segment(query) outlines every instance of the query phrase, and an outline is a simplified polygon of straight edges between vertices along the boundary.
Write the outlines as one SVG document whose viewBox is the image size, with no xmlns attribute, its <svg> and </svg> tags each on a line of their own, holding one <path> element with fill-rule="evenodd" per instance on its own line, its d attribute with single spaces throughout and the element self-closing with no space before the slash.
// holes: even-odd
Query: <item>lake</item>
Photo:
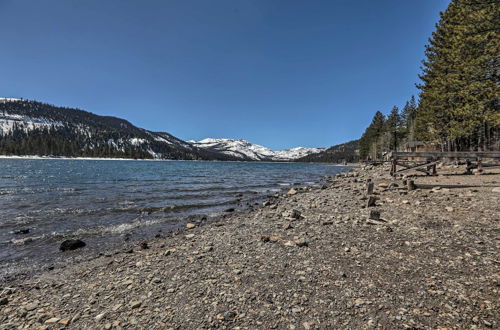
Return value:
<svg viewBox="0 0 500 330">
<path fill-rule="evenodd" d="M 169 161 L 50 159 L 16 159 L 2 158 L 0 164 L 0 276 L 4 277 L 21 272 L 28 272 L 49 265 L 87 257 L 103 251 L 109 251 L 183 227 L 187 219 L 199 221 L 204 214 L 207 219 L 215 217 L 230 208 L 243 210 L 268 196 L 288 190 L 292 186 L 310 186 L 319 185 L 324 177 L 344 171 L 347 167 L 324 164 L 245 162 Z M 81 238 L 88 245 L 77 252 L 62 253 L 58 250 L 60 242 L 69 238 Z M 15 232 L 27 228 L 29 233 L 21 234 Z"/>
</svg>

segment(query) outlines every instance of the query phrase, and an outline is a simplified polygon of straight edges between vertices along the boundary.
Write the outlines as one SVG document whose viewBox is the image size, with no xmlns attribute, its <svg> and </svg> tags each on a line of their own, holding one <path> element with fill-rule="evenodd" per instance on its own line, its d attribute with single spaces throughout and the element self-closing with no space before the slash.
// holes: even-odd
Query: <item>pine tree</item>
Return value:
<svg viewBox="0 0 500 330">
<path fill-rule="evenodd" d="M 421 78 L 422 84 L 418 86 L 421 90 L 420 103 L 416 119 L 415 130 L 418 138 L 428 142 L 441 145 L 442 149 L 453 150 L 472 148 L 485 148 L 493 144 L 500 127 L 500 120 L 498 100 L 500 81 L 499 68 L 500 38 L 498 38 L 500 10 L 500 1 L 452 0 L 445 12 L 441 13 L 441 18 L 425 51 L 426 58 L 423 62 Z"/>
<path fill-rule="evenodd" d="M 365 131 L 363 135 L 360 140 L 360 158 L 365 159 L 368 157 L 375 159 L 379 158 L 381 155 L 381 149 L 378 144 L 378 140 L 382 135 L 385 131 L 385 116 L 379 111 L 377 111 L 374 116 L 371 123 Z"/>
</svg>

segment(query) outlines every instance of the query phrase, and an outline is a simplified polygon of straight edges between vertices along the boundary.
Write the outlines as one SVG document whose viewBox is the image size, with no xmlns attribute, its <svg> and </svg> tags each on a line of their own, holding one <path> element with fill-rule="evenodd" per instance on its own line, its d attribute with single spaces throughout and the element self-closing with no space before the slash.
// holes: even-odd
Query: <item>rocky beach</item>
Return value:
<svg viewBox="0 0 500 330">
<path fill-rule="evenodd" d="M 491 170 L 481 175 L 462 175 L 465 166 L 442 165 L 438 170 L 438 176 L 416 176 L 405 178 L 414 181 L 416 187 L 407 188 L 402 179 L 391 178 L 387 166 L 361 166 L 329 179 L 321 189 L 305 188 L 274 196 L 247 212 L 228 212 L 218 220 L 204 224 L 196 221 L 186 224 L 185 229 L 113 254 L 104 254 L 98 258 L 41 272 L 31 277 L 11 280 L 0 287 L 0 329 L 56 329 L 60 328 L 149 329 L 403 329 L 469 329 L 498 328 L 500 324 L 499 302 L 500 264 L 498 249 L 500 210 L 500 170 Z M 368 181 L 373 182 L 373 194 L 367 194 Z M 63 252 L 69 256 L 79 254 L 78 250 Z"/>
</svg>

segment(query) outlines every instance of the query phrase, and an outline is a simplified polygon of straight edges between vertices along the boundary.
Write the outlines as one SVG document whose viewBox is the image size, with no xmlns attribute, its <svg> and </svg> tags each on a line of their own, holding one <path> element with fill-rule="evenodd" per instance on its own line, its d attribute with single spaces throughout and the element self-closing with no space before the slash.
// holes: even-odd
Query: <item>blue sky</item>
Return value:
<svg viewBox="0 0 500 330">
<path fill-rule="evenodd" d="M 425 45 L 449 0 L 209 0 L 130 1 L 126 0 L 44 0 L 0 0 L 0 96 L 34 99 L 57 105 L 76 107 L 99 114 L 118 116 L 146 129 L 169 132 L 183 139 L 201 139 L 207 137 L 241 138 L 276 149 L 298 146 L 325 147 L 357 138 L 362 134 L 377 109 L 387 114 L 394 104 L 400 106 L 413 94 L 419 94 L 415 87 Z"/>
</svg>

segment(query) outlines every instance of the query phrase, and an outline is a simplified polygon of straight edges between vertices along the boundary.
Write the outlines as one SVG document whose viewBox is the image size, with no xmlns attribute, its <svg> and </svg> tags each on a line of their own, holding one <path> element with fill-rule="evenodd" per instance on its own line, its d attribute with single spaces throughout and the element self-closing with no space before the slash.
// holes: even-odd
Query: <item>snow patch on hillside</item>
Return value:
<svg viewBox="0 0 500 330">
<path fill-rule="evenodd" d="M 20 116 L 22 115 L 4 113 L 6 114 L 0 114 L 0 135 L 9 134 L 16 126 L 21 129 L 27 132 L 31 131 L 37 128 L 49 128 L 52 126 L 60 126 L 64 125 L 60 122 L 53 121 L 43 118 L 35 118 Z"/>
</svg>

